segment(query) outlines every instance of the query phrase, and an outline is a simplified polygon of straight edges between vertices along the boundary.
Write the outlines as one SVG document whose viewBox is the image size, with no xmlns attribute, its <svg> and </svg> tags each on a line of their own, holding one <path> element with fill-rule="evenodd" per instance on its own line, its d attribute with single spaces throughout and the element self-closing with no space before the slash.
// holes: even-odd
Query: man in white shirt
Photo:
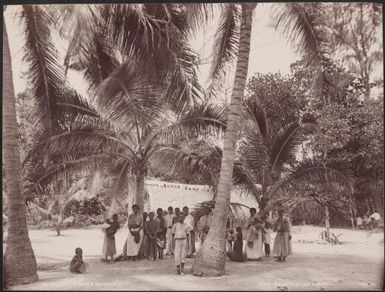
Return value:
<svg viewBox="0 0 385 292">
<path fill-rule="evenodd" d="M 173 220 L 175 216 L 173 212 L 173 207 L 169 206 L 168 209 L 168 213 L 165 217 L 165 225 L 167 229 L 166 236 L 166 255 L 174 254 L 173 240 L 172 233 Z"/>
<path fill-rule="evenodd" d="M 183 213 L 185 217 L 184 222 L 186 224 L 189 226 L 191 231 L 189 233 L 187 237 L 186 254 L 186 256 L 187 258 L 191 258 L 195 249 L 195 245 L 194 226 L 194 219 L 192 215 L 190 214 L 189 213 L 189 209 L 186 205 L 184 208 L 183 206 Z"/>
<path fill-rule="evenodd" d="M 183 275 L 183 273 L 185 262 L 186 254 L 187 238 L 190 231 L 191 230 L 190 225 L 184 223 L 184 216 L 183 214 L 179 214 L 172 228 L 172 234 L 174 238 L 175 242 L 175 262 L 177 269 L 177 274 Z"/>
</svg>

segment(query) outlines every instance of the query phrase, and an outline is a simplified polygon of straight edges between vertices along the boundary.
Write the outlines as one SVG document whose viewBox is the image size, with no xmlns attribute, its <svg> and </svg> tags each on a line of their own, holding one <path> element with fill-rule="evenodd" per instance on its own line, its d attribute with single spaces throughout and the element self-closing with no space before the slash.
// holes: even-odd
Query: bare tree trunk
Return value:
<svg viewBox="0 0 385 292">
<path fill-rule="evenodd" d="M 7 243 L 5 252 L 4 267 L 5 271 L 4 276 L 4 281 L 6 285 L 13 285 L 30 283 L 38 280 L 36 260 L 34 254 L 29 237 L 26 219 L 26 207 L 25 198 L 23 192 L 21 172 L 20 153 L 18 142 L 18 131 L 16 117 L 14 88 L 13 84 L 12 75 L 11 58 L 6 27 L 3 19 L 3 121 L 3 144 L 5 172 L 7 184 L 7 198 L 8 232 Z"/>
<path fill-rule="evenodd" d="M 242 4 L 242 19 L 240 33 L 240 38 L 238 56 L 234 85 L 230 104 L 227 128 L 224 139 L 224 147 L 219 181 L 212 223 L 206 239 L 203 245 L 198 252 L 193 265 L 193 274 L 201 276 L 219 276 L 225 274 L 226 251 L 225 247 L 226 235 L 227 214 L 230 208 L 231 185 L 235 152 L 235 147 L 239 129 L 239 123 L 242 99 L 244 92 L 248 69 L 252 23 L 252 12 L 256 4 Z"/>
<path fill-rule="evenodd" d="M 329 215 L 329 210 L 327 206 L 325 206 L 325 223 L 327 238 L 325 239 L 329 242 L 330 242 L 331 236 L 330 230 Z"/>
</svg>

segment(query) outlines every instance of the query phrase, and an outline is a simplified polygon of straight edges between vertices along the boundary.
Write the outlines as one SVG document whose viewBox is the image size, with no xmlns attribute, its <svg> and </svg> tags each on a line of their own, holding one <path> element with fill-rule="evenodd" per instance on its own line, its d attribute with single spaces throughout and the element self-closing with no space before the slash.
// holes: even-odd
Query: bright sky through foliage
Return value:
<svg viewBox="0 0 385 292">
<path fill-rule="evenodd" d="M 268 3 L 258 4 L 255 13 L 250 54 L 249 77 L 257 72 L 263 73 L 274 72 L 289 73 L 291 63 L 298 59 L 294 51 L 286 41 L 284 37 L 269 24 L 269 12 L 272 5 Z M 24 34 L 22 26 L 14 16 L 18 6 L 14 6 L 6 10 L 5 17 L 9 38 L 12 61 L 13 76 L 16 94 L 23 92 L 27 86 L 26 80 L 22 77 L 27 68 L 22 59 L 24 52 Z M 215 19 L 205 28 L 198 32 L 195 38 L 191 40 L 193 48 L 197 50 L 201 55 L 203 62 L 199 69 L 199 76 L 203 85 L 205 85 L 210 67 L 211 58 L 208 58 L 211 52 L 216 25 L 219 19 Z M 73 87 L 82 94 L 86 93 L 87 86 L 84 81 L 81 74 L 76 72 L 69 72 L 68 77 Z M 61 58 L 64 58 L 66 43 L 54 35 L 54 42 L 60 53 Z M 230 86 L 232 77 L 226 80 L 226 87 Z"/>
</svg>

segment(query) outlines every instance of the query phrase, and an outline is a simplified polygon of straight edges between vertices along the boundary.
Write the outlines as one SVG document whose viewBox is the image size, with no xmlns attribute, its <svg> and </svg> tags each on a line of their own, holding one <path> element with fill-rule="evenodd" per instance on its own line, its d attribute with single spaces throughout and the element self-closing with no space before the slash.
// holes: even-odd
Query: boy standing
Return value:
<svg viewBox="0 0 385 292">
<path fill-rule="evenodd" d="M 172 230 L 172 234 L 175 240 L 175 262 L 177 269 L 177 274 L 182 275 L 183 275 L 184 268 L 186 256 L 187 235 L 191 230 L 190 226 L 188 224 L 184 223 L 184 215 L 180 214 L 177 219 L 177 222 L 173 225 Z"/>
</svg>

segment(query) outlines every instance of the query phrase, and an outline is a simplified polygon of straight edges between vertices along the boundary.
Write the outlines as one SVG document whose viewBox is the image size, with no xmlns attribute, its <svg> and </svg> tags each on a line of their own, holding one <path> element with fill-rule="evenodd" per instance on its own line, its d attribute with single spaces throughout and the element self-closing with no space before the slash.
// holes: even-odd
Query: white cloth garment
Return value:
<svg viewBox="0 0 385 292">
<path fill-rule="evenodd" d="M 186 259 L 186 250 L 187 240 L 185 239 L 176 239 L 175 242 L 175 265 L 180 265 L 181 263 L 185 263 Z"/>
</svg>

